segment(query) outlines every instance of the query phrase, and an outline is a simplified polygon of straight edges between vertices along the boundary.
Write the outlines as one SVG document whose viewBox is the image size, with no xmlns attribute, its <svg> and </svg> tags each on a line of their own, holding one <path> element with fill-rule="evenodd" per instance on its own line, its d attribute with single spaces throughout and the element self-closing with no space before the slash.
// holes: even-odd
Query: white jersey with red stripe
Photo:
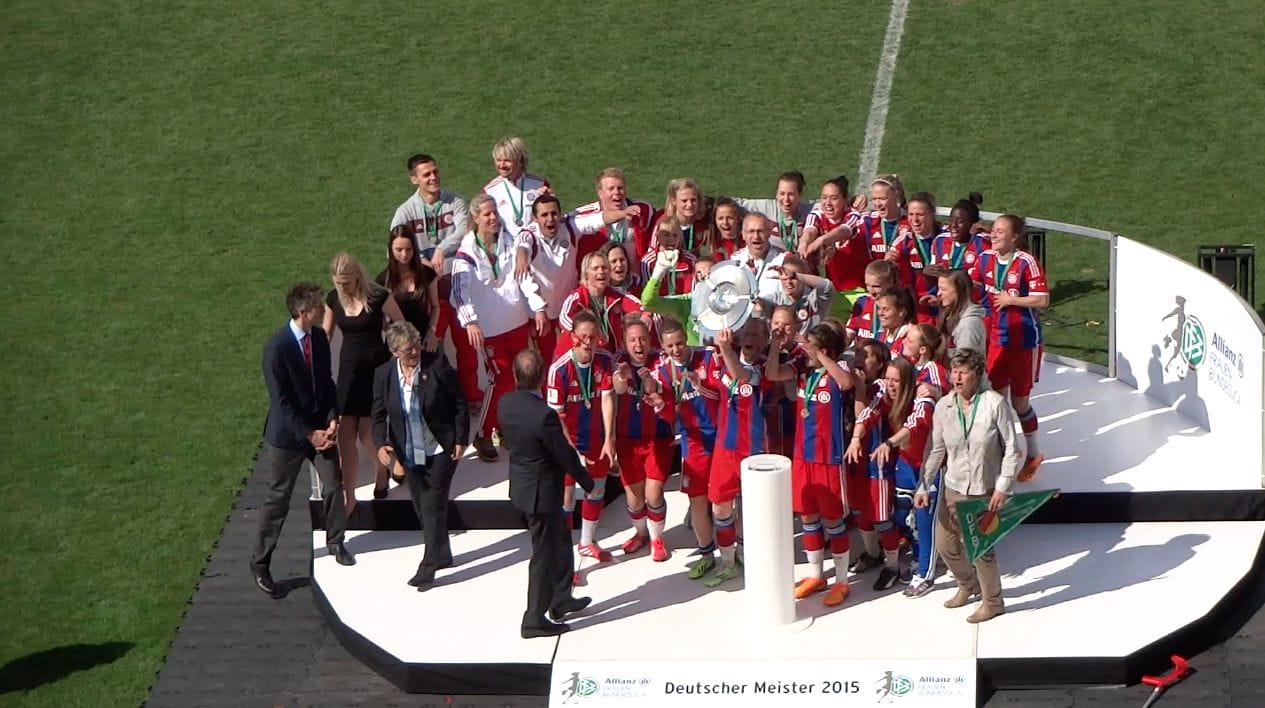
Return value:
<svg viewBox="0 0 1265 708">
<path fill-rule="evenodd" d="M 549 192 L 549 184 L 546 179 L 529 173 L 525 173 L 515 180 L 510 180 L 499 175 L 484 186 L 482 192 L 494 198 L 498 215 L 504 228 L 514 234 L 519 228 L 533 221 L 533 206 L 537 198 Z"/>
<path fill-rule="evenodd" d="M 564 300 L 578 285 L 577 254 L 578 244 L 583 235 L 595 233 L 602 223 L 600 214 L 577 217 L 570 215 L 560 221 L 555 235 L 551 237 L 544 235 L 539 225 L 533 222 L 520 230 L 515 240 L 515 247 L 526 251 L 531 268 L 531 276 L 538 284 L 540 295 L 544 300 L 546 314 L 552 321 L 559 318 Z"/>
</svg>

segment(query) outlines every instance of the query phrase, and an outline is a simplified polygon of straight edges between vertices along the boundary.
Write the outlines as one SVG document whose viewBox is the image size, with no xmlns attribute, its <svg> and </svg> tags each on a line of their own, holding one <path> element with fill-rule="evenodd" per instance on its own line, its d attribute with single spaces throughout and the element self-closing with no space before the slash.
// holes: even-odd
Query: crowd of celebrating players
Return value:
<svg viewBox="0 0 1265 708">
<path fill-rule="evenodd" d="M 596 174 L 596 202 L 565 208 L 546 179 L 528 172 L 528 153 L 520 138 L 505 138 L 492 148 L 496 174 L 469 202 L 442 188 L 437 160 L 422 153 L 407 160 L 408 177 L 417 190 L 396 210 L 390 226 L 388 266 L 373 285 L 346 253 L 335 259 L 330 305 L 352 303 L 416 325 L 428 350 L 448 344 L 472 415 L 473 446 L 480 461 L 496 461 L 497 400 L 514 386 L 510 363 L 517 352 L 534 346 L 551 365 L 544 394 L 597 483 L 590 494 L 566 492 L 566 511 L 581 513 L 578 556 L 600 564 L 613 558 L 595 537 L 608 476 L 621 482 L 634 533 L 618 549 L 627 557 L 648 548 L 653 561 L 667 561 L 665 484 L 678 469 L 697 546 L 687 574 L 712 588 L 735 578 L 741 567 L 740 462 L 751 454 L 778 453 L 792 460 L 794 512 L 799 518 L 810 573 L 794 588 L 797 599 L 822 593 L 826 606 L 845 602 L 851 576 L 874 571 L 877 591 L 905 582 L 907 597 L 924 596 L 934 584 L 933 522 L 942 472 L 923 465 L 937 443 L 932 415 L 940 398 L 964 394 L 963 385 L 990 387 L 1005 396 L 1023 434 L 1023 457 L 993 485 L 1004 494 L 1013 480 L 1031 478 L 1042 461 L 1029 396 L 1041 361 L 1041 310 L 1050 302 L 1041 264 L 1024 249 L 1024 221 L 1009 214 L 982 225 L 977 194 L 954 204 L 946 225 L 937 220 L 935 196 L 924 192 L 907 196 L 899 176 L 881 175 L 853 196 L 844 176 L 823 181 L 816 200 L 804 199 L 804 176 L 794 171 L 778 176 L 773 198 L 708 197 L 692 178 L 672 179 L 660 206 L 628 198 L 624 173 L 611 167 Z M 755 313 L 740 328 L 706 335 L 693 320 L 695 287 L 722 261 L 750 270 L 756 286 Z M 366 432 L 352 419 L 342 469 L 354 479 L 356 438 Z M 389 461 L 378 461 L 376 486 L 385 495 Z M 848 546 L 853 528 L 865 544 L 856 554 Z M 827 549 L 834 565 L 834 584 L 824 578 Z M 974 422 L 958 410 L 964 435 Z"/>
</svg>

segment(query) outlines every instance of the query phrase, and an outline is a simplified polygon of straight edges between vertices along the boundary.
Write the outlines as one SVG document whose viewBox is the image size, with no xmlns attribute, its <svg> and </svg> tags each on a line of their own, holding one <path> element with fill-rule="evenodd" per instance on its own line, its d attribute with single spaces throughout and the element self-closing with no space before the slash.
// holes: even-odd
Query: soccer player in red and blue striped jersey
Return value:
<svg viewBox="0 0 1265 708">
<path fill-rule="evenodd" d="M 734 501 L 740 493 L 740 463 L 746 457 L 765 452 L 767 441 L 766 418 L 763 406 L 773 389 L 773 384 L 764 374 L 764 356 L 769 336 L 767 320 L 753 318 L 736 334 L 727 329 L 719 332 L 716 338 L 716 345 L 725 363 L 720 382 L 721 399 L 719 408 L 718 435 L 710 474 L 708 496 L 713 505 L 716 539 L 722 562 L 702 580 L 707 587 L 714 587 L 736 576 L 736 552 L 737 532 L 734 516 Z"/>
<path fill-rule="evenodd" d="M 675 415 L 673 403 L 661 395 L 665 387 L 658 375 L 658 355 L 650 350 L 650 329 L 637 318 L 626 325 L 624 336 L 625 349 L 616 355 L 613 385 L 616 396 L 616 453 L 630 517 L 634 527 L 634 535 L 622 545 L 623 554 L 630 555 L 650 543 L 653 561 L 665 562 L 669 556 L 663 537 L 666 514 L 663 486 L 671 472 L 673 445 L 672 425 Z"/>
<path fill-rule="evenodd" d="M 689 576 L 694 580 L 703 577 L 714 565 L 715 542 L 707 493 L 717 432 L 722 363 L 715 349 L 689 347 L 683 324 L 677 320 L 665 317 L 658 323 L 663 353 L 659 366 L 659 379 L 669 385 L 676 415 L 676 429 L 681 437 L 682 473 L 681 490 L 689 497 L 691 526 L 697 539 L 700 559 L 690 564 Z"/>
<path fill-rule="evenodd" d="M 972 274 L 974 280 L 983 286 L 989 333 L 988 376 L 995 390 L 1009 396 L 1027 441 L 1027 459 L 1018 477 L 1021 482 L 1032 477 L 1043 460 L 1037 441 L 1038 419 L 1029 402 L 1029 397 L 1040 366 L 1040 350 L 1043 339 L 1039 310 L 1049 306 L 1049 293 L 1045 276 L 1036 258 L 1016 248 L 1026 223 L 1021 217 L 1004 213 L 996 219 L 990 234 L 992 247 L 981 255 Z"/>
<path fill-rule="evenodd" d="M 866 292 L 855 300 L 850 318 L 847 323 L 846 334 L 849 346 L 860 346 L 866 341 L 878 341 L 881 328 L 875 309 L 877 299 L 886 290 L 897 286 L 897 270 L 895 264 L 885 260 L 871 261 L 865 268 L 864 281 Z"/>
<path fill-rule="evenodd" d="M 910 228 L 900 233 L 887 251 L 886 259 L 897 264 L 901 286 L 913 289 L 919 322 L 934 322 L 937 314 L 935 295 L 937 284 L 935 270 L 927 267 L 934 264 L 933 250 L 936 239 L 948 236 L 948 232 L 935 219 L 935 196 L 922 191 L 911 198 L 907 208 L 907 217 Z"/>
<path fill-rule="evenodd" d="M 870 183 L 870 206 L 872 211 L 862 217 L 854 227 L 854 231 L 861 235 L 869 246 L 871 260 L 883 260 L 899 233 L 909 229 L 909 223 L 903 213 L 905 198 L 904 187 L 897 175 L 881 175 Z"/>
<path fill-rule="evenodd" d="M 586 496 L 581 505 L 581 537 L 578 549 L 580 555 L 603 561 L 612 559 L 610 553 L 601 549 L 594 539 L 597 522 L 603 507 L 606 478 L 615 459 L 615 402 L 612 379 L 612 361 L 609 353 L 595 347 L 598 326 L 596 318 L 591 312 L 583 311 L 574 316 L 572 347 L 554 361 L 549 370 L 546 387 L 548 404 L 558 412 L 566 435 L 579 453 L 595 482 L 594 490 Z M 564 505 L 569 516 L 573 503 L 573 482 L 567 479 L 564 491 Z"/>
<path fill-rule="evenodd" d="M 822 573 L 827 536 L 837 578 L 825 597 L 824 604 L 831 607 L 841 604 L 848 595 L 849 543 L 845 521 L 849 513 L 843 459 L 848 422 L 853 413 L 854 379 L 846 364 L 839 360 L 845 350 L 843 333 L 823 323 L 812 329 L 801 341 L 803 355 L 792 359 L 790 366 L 783 365 L 779 356 L 784 335 L 774 335 L 766 366 L 766 374 L 772 381 L 796 380 L 798 421 L 792 458 L 792 494 L 794 510 L 801 518 L 804 548 L 809 562 L 809 575 L 796 585 L 795 597 L 801 599 L 828 588 Z"/>
</svg>

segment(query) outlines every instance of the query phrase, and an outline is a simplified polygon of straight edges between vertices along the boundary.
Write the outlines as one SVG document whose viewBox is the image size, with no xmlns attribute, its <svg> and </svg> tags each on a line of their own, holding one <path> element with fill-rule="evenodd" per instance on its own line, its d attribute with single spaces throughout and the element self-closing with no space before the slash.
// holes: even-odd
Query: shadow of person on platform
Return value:
<svg viewBox="0 0 1265 708">
<path fill-rule="evenodd" d="M 1182 534 L 1160 544 L 1113 548 L 1120 540 L 1113 540 L 1112 545 L 1100 544 L 1065 568 L 1041 578 L 1017 587 L 1006 587 L 1003 581 L 1003 595 L 1007 600 L 1007 612 L 1035 610 L 1124 588 L 1158 578 L 1195 556 L 1195 548 L 1211 539 L 1207 534 Z M 1046 593 L 1028 601 L 1015 603 L 1011 599 L 1042 592 Z"/>
<path fill-rule="evenodd" d="M 700 581 L 688 579 L 683 571 L 650 579 L 640 585 L 614 597 L 596 602 L 587 610 L 584 616 L 568 621 L 575 630 L 621 619 L 667 607 L 693 601 L 711 592 L 734 592 L 744 588 L 741 572 L 737 578 L 717 588 L 708 588 Z"/>
<path fill-rule="evenodd" d="M 0 668 L 0 695 L 21 691 L 29 691 L 61 680 L 75 673 L 115 662 L 136 646 L 130 642 L 111 641 L 97 644 L 70 644 L 37 652 L 11 660 Z"/>
<path fill-rule="evenodd" d="M 453 568 L 439 571 L 435 582 L 436 586 L 449 585 L 471 580 L 529 560 L 531 555 L 531 544 L 530 535 L 526 530 L 501 539 L 490 545 L 455 555 Z M 423 547 L 418 543 L 418 560 L 420 563 Z"/>
<path fill-rule="evenodd" d="M 1055 368 L 1054 372 L 1046 371 L 1040 386 L 1032 397 L 1042 419 L 1038 436 L 1046 460 L 1032 481 L 1014 484 L 1013 491 L 1020 492 L 1059 488 L 1066 492 L 1122 492 L 1147 491 L 1136 487 L 1137 478 L 1134 472 L 1134 483 L 1113 481 L 1113 477 L 1142 466 L 1169 440 L 1178 437 L 1202 436 L 1208 432 L 1189 419 L 1157 405 L 1133 390 L 1129 385 L 1082 372 Z"/>
</svg>

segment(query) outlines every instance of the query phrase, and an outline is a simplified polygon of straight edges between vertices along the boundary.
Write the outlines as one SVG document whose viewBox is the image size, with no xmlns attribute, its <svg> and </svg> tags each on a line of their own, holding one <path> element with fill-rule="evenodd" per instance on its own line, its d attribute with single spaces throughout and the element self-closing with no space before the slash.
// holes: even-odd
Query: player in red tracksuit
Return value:
<svg viewBox="0 0 1265 708">
<path fill-rule="evenodd" d="M 818 325 L 802 338 L 800 355 L 784 366 L 779 355 L 782 347 L 781 335 L 773 337 L 766 366 L 766 374 L 772 381 L 797 380 L 797 424 L 792 461 L 792 495 L 794 510 L 800 517 L 803 531 L 803 544 L 809 563 L 809 575 L 796 584 L 795 597 L 800 600 L 828 588 L 822 573 L 827 536 L 835 570 L 835 580 L 824 600 L 826 606 L 841 605 L 848 595 L 849 543 L 846 522 L 849 513 L 843 461 L 848 422 L 852 413 L 854 378 L 840 358 L 844 350 L 844 336 L 830 325 Z"/>
<path fill-rule="evenodd" d="M 689 497 L 691 527 L 697 539 L 699 560 L 689 564 L 689 577 L 694 580 L 703 577 L 714 565 L 715 540 L 709 503 L 707 495 L 717 430 L 722 363 L 715 349 L 688 346 L 683 324 L 675 319 L 664 317 L 659 325 L 663 353 L 659 365 L 659 379 L 668 383 L 676 415 L 676 429 L 681 439 L 681 491 Z"/>
<path fill-rule="evenodd" d="M 616 457 L 635 534 L 622 545 L 624 555 L 632 555 L 650 542 L 653 561 L 664 562 L 670 556 L 663 539 L 666 511 L 663 488 L 671 470 L 674 449 L 672 425 L 676 416 L 673 402 L 662 394 L 667 387 L 659 377 L 657 353 L 651 351 L 649 328 L 638 319 L 626 325 L 623 350 L 616 355 L 613 385 L 616 396 Z"/>
<path fill-rule="evenodd" d="M 744 458 L 765 452 L 767 443 L 766 417 L 763 407 L 774 386 L 764 374 L 764 356 L 769 336 L 767 320 L 753 318 L 736 334 L 728 329 L 720 331 L 716 338 L 716 345 L 726 365 L 721 377 L 718 436 L 710 474 L 708 495 L 713 507 L 716 538 L 722 562 L 702 580 L 707 587 L 715 587 L 736 577 L 736 552 L 737 532 L 734 516 L 734 503 L 741 489 L 740 464 Z"/>
<path fill-rule="evenodd" d="M 609 353 L 595 347 L 597 324 L 592 313 L 582 312 L 575 316 L 573 348 L 557 358 L 550 367 L 547 380 L 547 403 L 559 413 L 565 433 L 580 455 L 595 483 L 594 489 L 586 496 L 581 506 L 582 526 L 578 551 L 580 556 L 606 561 L 611 559 L 611 554 L 598 546 L 595 540 L 596 525 L 602 511 L 606 478 L 615 459 L 615 401 L 612 378 L 613 364 Z M 567 478 L 564 489 L 564 506 L 569 518 L 573 505 L 573 481 Z"/>
<path fill-rule="evenodd" d="M 946 346 L 945 339 L 934 325 L 923 323 L 910 328 L 904 340 L 901 355 L 915 367 L 918 396 L 938 400 L 948 389 L 948 374 L 943 362 Z"/>
<path fill-rule="evenodd" d="M 918 485 L 927 438 L 931 427 L 934 404 L 929 398 L 917 398 L 913 366 L 903 358 L 896 358 L 887 366 L 882 394 L 858 416 L 846 455 L 850 462 L 863 461 L 865 446 L 862 441 L 867 435 L 871 438 L 869 464 L 874 527 L 879 533 L 884 556 L 883 566 L 873 588 L 878 591 L 890 588 L 900 576 L 898 561 L 900 533 L 893 517 L 896 510 L 896 494 L 898 490 L 908 490 L 911 498 Z"/>
<path fill-rule="evenodd" d="M 910 291 L 902 286 L 885 290 L 876 300 L 875 311 L 880 326 L 873 339 L 888 346 L 894 358 L 901 355 L 905 335 L 916 322 L 916 307 Z"/>
<path fill-rule="evenodd" d="M 847 492 L 853 522 L 860 532 L 864 545 L 863 553 L 855 554 L 849 571 L 858 575 L 881 565 L 883 558 L 879 535 L 874 526 L 873 519 L 877 516 L 872 503 L 868 461 L 871 450 L 867 438 L 862 440 L 863 454 L 860 459 L 844 462 L 847 473 Z M 865 409 L 882 395 L 884 374 L 891 359 L 891 352 L 885 345 L 873 340 L 868 340 L 855 350 L 853 373 L 857 380 L 853 419 L 859 418 Z"/>
</svg>

